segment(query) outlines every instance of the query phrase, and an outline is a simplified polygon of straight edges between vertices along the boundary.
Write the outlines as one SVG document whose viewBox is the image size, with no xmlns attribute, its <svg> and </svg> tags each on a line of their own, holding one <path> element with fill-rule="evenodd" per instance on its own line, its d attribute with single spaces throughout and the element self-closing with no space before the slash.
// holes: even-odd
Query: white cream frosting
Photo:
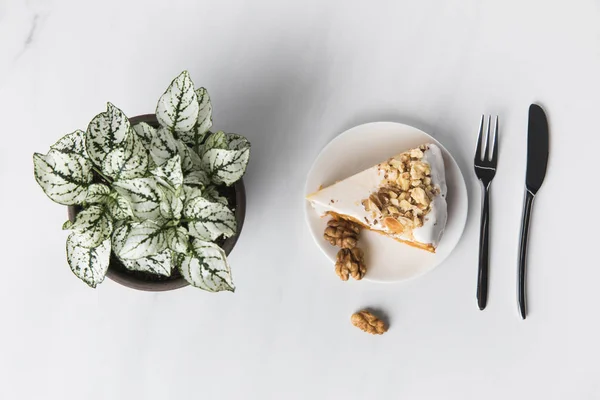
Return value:
<svg viewBox="0 0 600 400">
<path fill-rule="evenodd" d="M 424 152 L 423 161 L 430 164 L 432 184 L 440 190 L 440 194 L 433 199 L 430 211 L 424 218 L 424 222 L 423 226 L 413 230 L 413 236 L 418 242 L 431 244 L 436 248 L 443 234 L 447 220 L 447 204 L 446 202 L 447 188 L 445 177 L 445 170 L 442 152 L 440 148 L 434 144 L 430 144 L 428 150 Z"/>
<path fill-rule="evenodd" d="M 446 199 L 447 189 L 445 177 L 445 171 L 442 153 L 440 148 L 434 144 L 429 144 L 422 161 L 430 164 L 432 184 L 439 189 L 439 194 L 432 201 L 430 210 L 425 217 L 422 226 L 412 230 L 412 237 L 402 234 L 395 234 L 382 224 L 375 224 L 370 214 L 361 203 L 362 200 L 368 198 L 370 194 L 376 192 L 384 179 L 383 172 L 379 171 L 378 164 L 372 167 L 308 196 L 307 199 L 318 214 L 322 216 L 329 212 L 334 212 L 363 222 L 374 230 L 384 231 L 390 236 L 406 241 L 412 241 L 437 247 L 445 229 L 447 218 L 447 206 Z"/>
</svg>

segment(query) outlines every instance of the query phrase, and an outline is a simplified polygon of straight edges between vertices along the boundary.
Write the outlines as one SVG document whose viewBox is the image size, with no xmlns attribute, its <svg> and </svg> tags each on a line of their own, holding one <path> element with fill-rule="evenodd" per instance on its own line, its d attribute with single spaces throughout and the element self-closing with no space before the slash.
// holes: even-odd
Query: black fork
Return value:
<svg viewBox="0 0 600 400">
<path fill-rule="evenodd" d="M 489 262 L 489 213 L 490 203 L 489 196 L 491 183 L 496 173 L 498 153 L 498 118 L 496 115 L 493 137 L 493 144 L 491 143 L 492 137 L 490 136 L 491 126 L 491 115 L 487 119 L 487 126 L 484 143 L 484 134 L 485 116 L 482 115 L 479 131 L 477 146 L 474 161 L 474 166 L 475 172 L 482 185 L 482 210 L 480 228 L 479 262 L 477 286 L 477 301 L 480 310 L 484 310 L 487 304 L 488 292 Z"/>
</svg>

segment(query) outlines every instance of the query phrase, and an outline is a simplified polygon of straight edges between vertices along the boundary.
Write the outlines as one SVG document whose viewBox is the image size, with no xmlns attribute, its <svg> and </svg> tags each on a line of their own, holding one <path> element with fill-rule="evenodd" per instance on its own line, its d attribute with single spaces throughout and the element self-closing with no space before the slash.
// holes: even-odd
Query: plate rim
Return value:
<svg viewBox="0 0 600 400">
<path fill-rule="evenodd" d="M 411 281 L 424 275 L 436 269 L 447 260 L 454 251 L 462 239 L 468 218 L 469 203 L 468 190 L 465 178 L 460 166 L 450 151 L 434 137 L 421 129 L 408 124 L 394 121 L 373 121 L 354 126 L 345 130 L 334 137 L 322 148 L 314 159 L 306 176 L 304 187 L 304 218 L 314 242 L 325 257 L 329 260 L 329 255 L 320 244 L 317 237 L 313 232 L 309 218 L 309 211 L 312 210 L 306 198 L 310 193 L 314 193 L 314 189 L 309 191 L 309 179 L 312 175 L 316 166 L 317 161 L 326 150 L 334 145 L 338 140 L 342 140 L 349 132 L 359 128 L 363 129 L 373 125 L 393 125 L 399 127 L 406 127 L 417 131 L 427 136 L 435 144 L 439 146 L 452 161 L 456 167 L 463 184 L 462 187 L 463 196 L 465 200 L 465 207 L 466 211 L 464 219 L 460 225 L 455 244 L 442 261 L 441 261 L 433 267 L 403 279 L 385 280 L 369 278 L 365 276 L 362 280 L 374 283 L 383 284 L 396 284 Z"/>
</svg>

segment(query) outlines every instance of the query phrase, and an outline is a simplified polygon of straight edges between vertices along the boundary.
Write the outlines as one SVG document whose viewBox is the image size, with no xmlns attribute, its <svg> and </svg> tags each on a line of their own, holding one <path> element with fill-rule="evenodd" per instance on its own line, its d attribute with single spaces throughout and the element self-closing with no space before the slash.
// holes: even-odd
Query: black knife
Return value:
<svg viewBox="0 0 600 400">
<path fill-rule="evenodd" d="M 526 187 L 520 239 L 518 277 L 518 304 L 521 317 L 525 319 L 527 314 L 526 295 L 526 276 L 527 246 L 530 221 L 533 201 L 545 178 L 549 153 L 549 141 L 548 124 L 545 112 L 539 105 L 532 104 L 529 109 L 529 115 L 527 149 L 527 160 Z"/>
</svg>

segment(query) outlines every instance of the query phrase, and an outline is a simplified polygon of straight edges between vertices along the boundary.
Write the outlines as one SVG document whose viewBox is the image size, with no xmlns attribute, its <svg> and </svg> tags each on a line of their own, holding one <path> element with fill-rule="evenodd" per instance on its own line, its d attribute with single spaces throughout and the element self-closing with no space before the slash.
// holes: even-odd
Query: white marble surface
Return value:
<svg viewBox="0 0 600 400">
<path fill-rule="evenodd" d="M 412 0 L 394 1 L 153 1 L 1 0 L 0 5 L 0 167 L 2 223 L 2 278 L 0 282 L 0 399 L 396 399 L 600 399 L 600 321 L 598 317 L 600 270 L 596 254 L 599 218 L 596 211 L 582 212 L 580 208 L 597 206 L 598 113 L 600 106 L 600 1 L 547 1 Z M 46 150 L 60 135 L 82 127 L 111 100 L 129 115 L 151 112 L 169 80 L 185 68 L 213 95 L 215 127 L 247 135 L 254 147 L 247 175 L 248 212 L 243 234 L 231 256 L 237 293 L 214 295 L 190 288 L 166 293 L 141 293 L 108 281 L 92 291 L 74 277 L 65 262 L 65 208 L 49 202 L 33 179 L 31 154 Z M 302 213 L 304 178 L 319 150 L 338 133 L 359 123 L 390 119 L 411 124 L 433 134 L 455 155 L 467 179 L 472 205 L 463 239 L 445 264 L 430 274 L 405 284 L 387 285 L 339 281 L 309 235 Z M 530 247 L 530 318 L 524 322 L 518 317 L 515 298 L 517 244 L 523 192 L 527 106 L 534 100 L 546 106 L 551 124 L 551 153 L 548 176 L 535 205 Z M 479 191 L 471 166 L 478 118 L 481 113 L 499 113 L 502 125 L 499 171 L 493 185 L 490 302 L 485 312 L 478 311 L 475 300 L 479 206 Z M 350 326 L 349 315 L 362 306 L 378 307 L 388 312 L 392 329 L 382 337 L 370 337 Z"/>
</svg>

